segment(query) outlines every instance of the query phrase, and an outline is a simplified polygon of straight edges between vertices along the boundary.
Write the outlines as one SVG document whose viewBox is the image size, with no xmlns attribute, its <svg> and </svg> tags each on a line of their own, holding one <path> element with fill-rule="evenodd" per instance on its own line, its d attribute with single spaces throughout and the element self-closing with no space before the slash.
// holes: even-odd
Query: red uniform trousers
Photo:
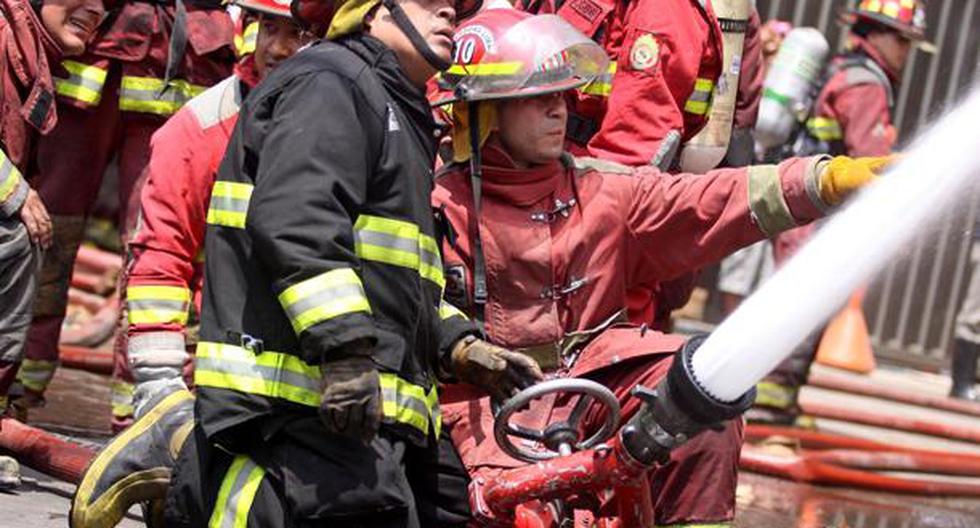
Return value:
<svg viewBox="0 0 980 528">
<path fill-rule="evenodd" d="M 29 395 L 40 400 L 57 364 L 60 331 L 65 313 L 70 275 L 85 223 L 99 189 L 105 170 L 115 159 L 119 177 L 119 227 L 124 245 L 136 221 L 139 182 L 149 158 L 149 138 L 186 99 L 229 75 L 234 61 L 232 24 L 225 10 L 190 7 L 187 13 L 187 45 L 177 77 L 168 85 L 163 83 L 175 6 L 127 1 L 111 25 L 94 40 L 87 53 L 67 69 L 71 75 L 59 87 L 59 125 L 38 147 L 38 174 L 34 182 L 54 221 L 54 245 L 44 258 L 32 325 L 29 331 L 25 359 L 18 377 Z M 124 357 L 117 353 L 113 396 L 120 398 L 113 414 L 120 418 L 132 413 L 123 402 L 130 400 L 131 386 Z M 121 341 L 116 346 L 117 351 L 126 348 Z"/>
<path fill-rule="evenodd" d="M 673 452 L 667 464 L 653 468 L 648 474 L 657 526 L 730 522 L 734 517 L 739 455 L 743 430 L 742 420 L 731 421 L 722 431 L 705 431 Z M 630 395 L 633 386 L 655 387 L 666 375 L 672 362 L 671 352 L 681 346 L 682 338 L 650 331 L 643 332 L 633 327 L 615 327 L 607 330 L 586 347 L 579 362 L 569 369 L 556 372 L 548 377 L 584 377 L 607 386 L 618 398 L 621 408 L 621 424 L 629 420 L 641 407 L 643 401 Z M 440 401 L 445 426 L 449 432 L 464 464 L 471 475 L 493 478 L 506 469 L 523 466 L 527 463 L 513 459 L 498 447 L 493 434 L 493 417 L 488 398 L 469 386 L 457 385 L 443 389 Z M 553 395 L 534 402 L 529 409 L 517 414 L 511 421 L 535 429 L 543 429 L 546 425 L 566 418 L 579 400 L 579 395 L 557 398 Z M 583 418 L 584 430 L 588 436 L 599 430 L 605 418 L 604 407 L 593 402 Z M 625 358 L 620 363 L 613 359 L 621 355 Z M 649 353 L 636 353 L 645 349 Z"/>
</svg>

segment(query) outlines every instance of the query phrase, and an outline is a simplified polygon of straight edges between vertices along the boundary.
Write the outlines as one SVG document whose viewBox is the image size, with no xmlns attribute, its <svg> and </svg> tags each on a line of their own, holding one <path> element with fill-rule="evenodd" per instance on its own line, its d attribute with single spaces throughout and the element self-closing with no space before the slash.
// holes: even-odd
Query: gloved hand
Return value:
<svg viewBox="0 0 980 528">
<path fill-rule="evenodd" d="M 856 191 L 873 181 L 895 161 L 895 156 L 851 158 L 846 156 L 835 156 L 823 168 L 818 180 L 818 187 L 820 195 L 826 204 L 833 206 L 839 204 Z"/>
<path fill-rule="evenodd" d="M 453 374 L 462 381 L 486 390 L 494 400 L 502 401 L 543 379 L 542 371 L 534 360 L 525 355 L 507 350 L 472 336 L 467 336 L 456 343 L 451 353 L 451 362 Z"/>
<path fill-rule="evenodd" d="M 320 419 L 329 432 L 368 443 L 377 433 L 382 419 L 382 399 L 379 374 L 376 365 L 370 357 L 364 354 L 355 354 L 344 356 L 324 363 L 322 367 L 321 400 L 319 411 Z"/>
<path fill-rule="evenodd" d="M 178 371 L 176 376 L 166 378 L 154 379 L 138 382 L 134 386 L 133 397 L 134 419 L 139 419 L 145 414 L 149 407 L 149 403 L 153 401 L 156 396 L 160 394 L 168 393 L 175 390 L 188 390 L 183 378 Z"/>
</svg>

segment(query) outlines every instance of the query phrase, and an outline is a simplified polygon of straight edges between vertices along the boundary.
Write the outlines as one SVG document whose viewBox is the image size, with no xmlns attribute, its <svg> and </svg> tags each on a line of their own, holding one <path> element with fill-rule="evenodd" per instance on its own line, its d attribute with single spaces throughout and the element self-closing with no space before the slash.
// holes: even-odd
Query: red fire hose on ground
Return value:
<svg viewBox="0 0 980 528">
<path fill-rule="evenodd" d="M 925 394 L 915 391 L 910 391 L 905 387 L 870 383 L 865 379 L 819 371 L 810 372 L 807 383 L 812 386 L 877 398 L 929 408 L 976 416 L 980 417 L 980 403 L 951 398 L 941 395 Z"/>
<path fill-rule="evenodd" d="M 65 440 L 42 430 L 29 426 L 9 417 L 0 417 L 0 450 L 10 452 L 22 464 L 49 475 L 71 483 L 78 483 L 86 467 L 96 454 L 93 450 Z"/>
<path fill-rule="evenodd" d="M 795 428 L 749 424 L 746 428 L 745 437 L 747 442 L 776 438 L 786 439 L 802 448 L 801 453 L 788 455 L 774 454 L 749 445 L 743 448 L 740 465 L 744 469 L 801 482 L 852 487 L 872 490 L 927 495 L 948 495 L 980 497 L 980 483 L 947 480 L 908 478 L 877 473 L 872 470 L 915 472 L 974 477 L 980 477 L 980 455 L 965 454 L 906 448 L 873 441 Z"/>
<path fill-rule="evenodd" d="M 59 347 L 60 360 L 63 367 L 72 368 L 94 373 L 108 375 L 112 373 L 113 367 L 113 356 L 111 350 L 99 349 L 94 349 L 85 347 L 62 344 Z"/>
</svg>

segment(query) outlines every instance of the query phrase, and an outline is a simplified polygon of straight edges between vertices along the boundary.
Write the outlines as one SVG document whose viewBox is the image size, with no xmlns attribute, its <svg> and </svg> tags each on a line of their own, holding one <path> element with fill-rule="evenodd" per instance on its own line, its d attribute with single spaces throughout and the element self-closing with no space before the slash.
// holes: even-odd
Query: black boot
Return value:
<svg viewBox="0 0 980 528">
<path fill-rule="evenodd" d="M 980 401 L 980 397 L 977 393 L 974 383 L 975 379 L 980 345 L 960 339 L 955 338 L 951 370 L 952 385 L 950 396 L 956 398 L 974 401 Z"/>
</svg>

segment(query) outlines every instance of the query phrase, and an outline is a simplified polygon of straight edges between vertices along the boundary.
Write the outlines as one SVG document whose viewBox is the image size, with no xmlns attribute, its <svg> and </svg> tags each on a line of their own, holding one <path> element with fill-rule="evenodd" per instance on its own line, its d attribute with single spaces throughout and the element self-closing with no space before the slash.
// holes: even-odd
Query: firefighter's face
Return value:
<svg viewBox="0 0 980 528">
<path fill-rule="evenodd" d="M 869 42 L 881 55 L 886 64 L 892 71 L 901 72 L 905 65 L 913 45 L 913 43 L 910 39 L 895 31 L 883 31 L 870 34 L 868 38 Z"/>
<path fill-rule="evenodd" d="M 505 150 L 518 165 L 525 167 L 548 163 L 558 159 L 563 152 L 567 118 L 567 107 L 563 93 L 553 93 L 535 97 L 503 100 L 498 103 L 498 137 Z"/>
<path fill-rule="evenodd" d="M 399 5 L 413 25 L 434 53 L 445 61 L 451 61 L 453 46 L 453 32 L 456 21 L 455 4 L 453 0 L 400 0 Z M 383 42 L 396 53 L 403 70 L 416 85 L 421 86 L 435 73 L 435 69 L 430 65 L 425 60 L 395 23 L 386 7 L 381 5 L 365 21 L 369 33 Z"/>
<path fill-rule="evenodd" d="M 282 62 L 291 56 L 301 47 L 314 38 L 311 33 L 305 31 L 294 21 L 286 17 L 267 15 L 259 15 L 259 28 L 256 40 L 256 48 L 254 53 L 256 69 L 260 78 L 264 78 L 268 73 Z"/>
<path fill-rule="evenodd" d="M 51 36 L 60 46 L 64 55 L 69 56 L 79 55 L 84 52 L 86 44 L 92 37 L 104 17 L 105 13 L 102 0 L 44 0 L 41 6 L 40 17 L 45 28 Z"/>
</svg>

